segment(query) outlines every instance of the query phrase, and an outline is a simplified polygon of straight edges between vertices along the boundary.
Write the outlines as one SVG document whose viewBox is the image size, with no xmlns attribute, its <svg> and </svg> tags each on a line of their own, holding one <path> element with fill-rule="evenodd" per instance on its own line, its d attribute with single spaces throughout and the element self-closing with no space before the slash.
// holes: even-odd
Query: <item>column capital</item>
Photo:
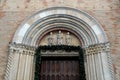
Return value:
<svg viewBox="0 0 120 80">
<path fill-rule="evenodd" d="M 34 55 L 36 47 L 35 49 L 35 47 L 22 44 L 10 43 L 9 46 L 9 52 L 12 53 L 16 53 L 30 55 Z"/>
<path fill-rule="evenodd" d="M 88 46 L 85 50 L 86 50 L 86 54 L 90 54 L 88 55 L 93 54 L 104 52 L 106 52 L 110 51 L 110 43 L 108 42 L 106 43 L 104 43 L 92 45 Z"/>
</svg>

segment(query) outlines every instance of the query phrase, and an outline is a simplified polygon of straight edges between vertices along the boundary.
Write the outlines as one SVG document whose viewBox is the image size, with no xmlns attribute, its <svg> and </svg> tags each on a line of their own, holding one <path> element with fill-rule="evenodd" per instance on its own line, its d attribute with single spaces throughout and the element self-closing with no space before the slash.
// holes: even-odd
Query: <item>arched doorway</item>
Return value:
<svg viewBox="0 0 120 80">
<path fill-rule="evenodd" d="M 86 51 L 85 52 L 84 57 L 85 55 L 84 61 L 86 76 L 86 80 L 114 80 L 114 78 L 112 66 L 110 56 L 110 52 L 109 45 L 106 34 L 105 33 L 101 26 L 93 17 L 86 13 L 82 11 L 76 9 L 64 7 L 55 7 L 47 9 L 46 9 L 39 12 L 33 15 L 24 21 L 20 26 L 16 32 L 13 39 L 11 45 L 10 43 L 9 53 L 10 53 L 9 57 L 8 62 L 5 79 L 8 80 L 33 80 L 35 75 L 34 76 L 35 66 L 35 59 L 34 57 L 35 53 L 35 49 L 39 46 L 40 42 L 46 34 L 52 31 L 62 30 L 63 31 L 68 31 L 78 38 L 77 39 L 81 45 L 82 49 Z"/>
<path fill-rule="evenodd" d="M 36 52 L 36 58 L 35 75 L 34 80 L 81 80 L 79 79 L 83 80 L 86 80 L 85 74 L 84 61 L 83 51 L 81 47 L 80 46 L 76 46 L 62 45 L 54 45 L 52 46 L 42 46 L 38 47 L 38 48 Z"/>
</svg>

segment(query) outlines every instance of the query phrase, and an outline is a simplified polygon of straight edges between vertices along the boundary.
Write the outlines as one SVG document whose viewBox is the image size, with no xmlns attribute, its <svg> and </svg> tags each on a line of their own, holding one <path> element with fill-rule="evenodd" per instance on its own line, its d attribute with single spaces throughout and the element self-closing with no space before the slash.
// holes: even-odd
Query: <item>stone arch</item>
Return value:
<svg viewBox="0 0 120 80">
<path fill-rule="evenodd" d="M 77 36 L 82 43 L 83 50 L 84 49 L 85 49 L 85 53 L 86 61 L 85 59 L 86 78 L 88 80 L 109 80 L 107 79 L 112 80 L 114 79 L 111 61 L 110 60 L 110 56 L 109 45 L 107 37 L 101 25 L 91 16 L 87 13 L 86 12 L 71 8 L 65 7 L 52 7 L 54 8 L 49 8 L 38 12 L 26 19 L 19 27 L 16 32 L 12 41 L 12 44 L 10 44 L 10 53 L 8 63 L 9 64 L 12 66 L 14 66 L 15 70 L 11 67 L 8 66 L 6 71 L 8 71 L 8 73 L 6 73 L 5 79 L 8 80 L 26 80 L 33 79 L 34 75 L 32 74 L 34 70 L 33 71 L 34 67 L 35 66 L 29 67 L 31 64 L 34 64 L 34 52 L 35 48 L 39 45 L 38 42 L 43 34 L 44 32 L 48 31 L 48 32 L 53 29 L 54 30 L 61 29 L 65 29 L 72 32 L 73 34 Z M 21 72 L 22 73 L 27 76 L 20 76 Z M 21 53 L 25 54 L 26 55 L 18 54 Z M 24 66 L 26 70 L 24 72 L 24 68 L 23 68 Z M 28 62 L 26 64 L 26 58 Z M 28 78 L 28 75 L 32 77 Z M 30 73 L 26 72 L 28 70 Z M 12 77 L 15 76 L 17 77 Z M 11 61 L 12 59 L 12 63 Z M 18 64 L 19 62 L 19 66 Z"/>
<path fill-rule="evenodd" d="M 66 29 L 71 29 L 75 32 L 78 33 L 84 43 L 83 47 L 84 46 L 87 46 L 95 44 L 103 43 L 108 42 L 107 37 L 104 31 L 99 23 L 93 17 L 86 13 L 82 11 L 66 7 L 57 7 L 53 8 L 49 8 L 38 12 L 27 19 L 22 23 L 16 32 L 14 37 L 12 41 L 13 42 L 20 43 L 33 46 L 37 45 L 36 43 L 38 39 L 42 33 L 49 29 L 61 27 L 68 28 Z"/>
</svg>

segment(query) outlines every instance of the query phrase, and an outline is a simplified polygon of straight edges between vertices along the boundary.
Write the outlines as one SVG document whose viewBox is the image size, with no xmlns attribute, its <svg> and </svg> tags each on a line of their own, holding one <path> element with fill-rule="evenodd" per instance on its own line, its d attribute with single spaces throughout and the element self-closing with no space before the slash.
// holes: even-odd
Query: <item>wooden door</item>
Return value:
<svg viewBox="0 0 120 80">
<path fill-rule="evenodd" d="M 54 57 L 56 58 L 52 57 L 53 58 L 48 57 L 50 58 L 43 58 L 42 60 L 41 67 L 40 76 L 40 80 L 80 80 L 79 69 L 80 68 L 79 65 L 79 59 L 77 58 L 61 57 Z"/>
</svg>

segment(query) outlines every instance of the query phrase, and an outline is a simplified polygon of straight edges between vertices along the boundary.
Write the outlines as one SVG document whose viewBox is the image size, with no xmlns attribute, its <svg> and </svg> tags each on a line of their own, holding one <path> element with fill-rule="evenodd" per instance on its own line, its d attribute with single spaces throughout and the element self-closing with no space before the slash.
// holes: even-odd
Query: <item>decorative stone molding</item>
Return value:
<svg viewBox="0 0 120 80">
<path fill-rule="evenodd" d="M 97 53 L 106 52 L 110 52 L 110 44 L 108 42 L 106 43 L 97 44 L 89 46 L 86 48 L 85 47 L 86 53 L 86 55 L 97 54 Z"/>
<path fill-rule="evenodd" d="M 88 72 L 86 71 L 88 75 L 88 80 L 100 80 L 98 79 L 103 80 L 109 80 L 107 79 L 112 80 L 114 80 L 114 76 L 113 67 L 111 62 L 110 49 L 110 45 L 107 41 L 107 43 L 104 43 L 92 45 L 86 48 L 85 51 L 86 49 L 86 55 L 85 53 L 87 61 L 86 63 L 87 67 L 86 70 L 87 68 Z M 92 65 L 92 69 L 91 67 Z M 93 71 L 93 75 L 92 73 Z"/>
<path fill-rule="evenodd" d="M 5 76 L 5 80 L 29 80 L 27 76 L 30 76 L 31 76 L 31 80 L 33 77 L 32 75 L 33 71 L 32 73 L 33 69 L 33 66 L 34 64 L 33 63 L 33 61 L 35 53 L 35 47 L 25 45 L 21 44 L 11 43 L 9 45 L 9 54 L 8 63 Z M 27 72 L 26 74 L 26 69 L 29 73 L 30 70 L 31 74 L 29 75 L 28 74 Z M 22 74 L 26 75 L 25 77 L 20 75 L 22 75 Z M 31 64 L 33 64 L 33 65 L 32 66 Z"/>
<path fill-rule="evenodd" d="M 9 53 L 20 53 L 24 54 L 28 55 L 26 54 L 30 55 L 34 55 L 35 51 L 35 47 L 31 46 L 24 45 L 22 44 L 10 43 L 9 46 Z"/>
<path fill-rule="evenodd" d="M 49 8 L 39 12 L 33 15 L 24 21 L 23 24 L 21 24 L 16 32 L 12 41 L 13 42 L 24 44 L 30 45 L 33 46 L 37 46 L 39 45 L 39 41 L 43 38 L 41 37 L 45 35 L 44 34 L 51 32 L 51 30 L 66 30 L 76 35 L 81 42 L 83 47 L 95 44 L 103 43 L 108 41 L 107 37 L 102 27 L 92 16 L 87 13 L 83 11 L 77 10 L 72 8 L 64 7 L 52 7 L 54 8 Z"/>
<path fill-rule="evenodd" d="M 79 56 L 79 52 L 73 52 L 75 51 L 70 52 L 66 52 L 61 50 L 57 51 L 55 51 L 53 52 L 49 51 L 41 52 L 41 56 Z"/>
</svg>

